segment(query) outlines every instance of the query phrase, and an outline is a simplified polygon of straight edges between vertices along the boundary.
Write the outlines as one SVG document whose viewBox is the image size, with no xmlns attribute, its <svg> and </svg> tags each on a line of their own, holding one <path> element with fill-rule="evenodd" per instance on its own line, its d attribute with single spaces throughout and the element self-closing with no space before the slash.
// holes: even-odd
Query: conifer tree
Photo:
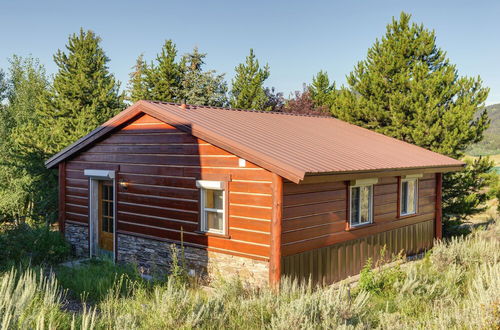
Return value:
<svg viewBox="0 0 500 330">
<path fill-rule="evenodd" d="M 329 108 L 332 104 L 335 88 L 335 83 L 331 84 L 327 73 L 323 71 L 319 71 L 317 75 L 313 77 L 312 83 L 309 87 L 309 93 L 311 98 L 313 102 L 316 107 L 320 107 L 324 106 Z"/>
<path fill-rule="evenodd" d="M 123 109 L 123 96 L 119 91 L 119 84 L 109 70 L 107 65 L 109 60 L 101 46 L 101 39 L 92 31 L 85 31 L 81 29 L 79 33 L 70 35 L 66 46 L 67 52 L 59 50 L 54 56 L 54 60 L 59 69 L 54 78 L 53 86 L 43 99 L 43 105 L 40 111 L 40 116 L 46 128 L 51 130 L 50 141 L 52 152 L 56 152 L 75 141 L 100 125 Z"/>
<path fill-rule="evenodd" d="M 166 40 L 160 52 L 156 57 L 156 61 L 152 63 L 146 71 L 146 84 L 148 87 L 149 95 L 152 100 L 168 102 L 175 102 L 180 101 L 179 97 L 180 93 L 182 78 L 182 65 L 176 61 L 177 53 L 176 47 L 172 40 Z"/>
<path fill-rule="evenodd" d="M 133 71 L 130 73 L 129 88 L 129 94 L 127 99 L 133 102 L 140 100 L 147 100 L 151 99 L 149 88 L 146 81 L 148 72 L 148 68 L 143 58 L 143 53 L 137 58 L 136 63 L 133 67 Z"/>
<path fill-rule="evenodd" d="M 195 105 L 218 106 L 227 106 L 227 85 L 224 79 L 224 74 L 218 74 L 213 70 L 207 71 L 203 71 L 202 66 L 205 64 L 204 59 L 207 54 L 199 52 L 196 46 L 192 53 L 185 54 L 181 62 L 182 68 L 182 80 L 179 98 L 184 102 Z"/>
<path fill-rule="evenodd" d="M 256 58 L 253 49 L 250 49 L 250 54 L 246 58 L 246 62 L 240 64 L 235 68 L 236 74 L 232 82 L 231 99 L 231 106 L 234 108 L 263 110 L 266 103 L 268 101 L 265 89 L 263 85 L 264 81 L 270 76 L 270 70 L 267 64 L 262 68 L 260 67 L 259 62 Z"/>
<path fill-rule="evenodd" d="M 489 120 L 484 105 L 489 89 L 484 87 L 480 78 L 459 77 L 457 69 L 446 57 L 446 53 L 436 45 L 435 33 L 418 24 L 411 23 L 409 14 L 401 13 L 399 20 L 395 19 L 387 26 L 386 34 L 369 49 L 366 60 L 359 62 L 352 73 L 347 78 L 349 88 L 345 87 L 336 95 L 332 110 L 333 115 L 341 119 L 455 158 L 460 158 L 471 144 L 478 142 L 482 139 L 484 130 L 489 126 Z M 460 195 L 452 193 L 443 195 L 443 203 L 445 210 L 456 210 L 453 214 L 444 214 L 444 220 L 459 220 L 474 213 L 477 205 L 484 200 L 480 189 L 481 181 L 479 176 L 491 167 L 486 159 L 480 162 L 470 163 L 464 174 L 445 174 L 443 186 L 449 191 L 460 191 Z M 477 182 L 476 187 L 459 183 L 464 178 L 468 178 L 468 182 Z"/>
<path fill-rule="evenodd" d="M 333 114 L 341 119 L 369 128 L 390 136 L 457 158 L 461 157 L 468 146 L 481 140 L 483 131 L 488 127 L 488 117 L 485 110 L 476 116 L 477 111 L 483 107 L 489 90 L 483 86 L 480 78 L 459 77 L 456 66 L 449 62 L 444 51 L 437 47 L 435 33 L 419 25 L 410 23 L 410 15 L 402 13 L 399 20 L 395 19 L 388 25 L 386 35 L 368 50 L 367 59 L 358 63 L 354 70 L 347 78 L 350 89 L 343 88 L 332 110 Z"/>
</svg>

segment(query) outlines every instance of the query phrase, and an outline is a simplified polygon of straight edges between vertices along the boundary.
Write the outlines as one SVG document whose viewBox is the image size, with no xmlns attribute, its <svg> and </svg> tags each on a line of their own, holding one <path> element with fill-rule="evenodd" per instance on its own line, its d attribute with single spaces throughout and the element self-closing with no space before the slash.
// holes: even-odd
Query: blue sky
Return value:
<svg viewBox="0 0 500 330">
<path fill-rule="evenodd" d="M 207 53 L 207 68 L 225 73 L 228 80 L 232 78 L 235 66 L 243 60 L 252 47 L 262 63 L 269 63 L 272 73 L 266 85 L 275 87 L 287 95 L 311 80 L 313 74 L 323 69 L 339 84 L 345 83 L 345 77 L 353 68 L 356 62 L 364 58 L 367 50 L 377 38 L 384 34 L 386 24 L 403 10 L 412 14 L 414 20 L 436 31 L 438 45 L 446 51 L 451 61 L 457 65 L 461 75 L 480 76 L 491 90 L 487 104 L 500 103 L 500 1 L 360 1 L 257 1 L 134 1 L 87 0 L 44 1 L 0 0 L 0 67 L 6 70 L 11 54 L 30 55 L 39 58 L 51 75 L 57 70 L 51 56 L 59 49 L 63 49 L 69 34 L 78 31 L 80 27 L 94 30 L 103 40 L 102 45 L 110 59 L 110 69 L 125 87 L 131 67 L 139 54 L 144 53 L 146 59 L 153 59 L 165 39 L 173 39 L 182 55 L 196 46 Z"/>
</svg>

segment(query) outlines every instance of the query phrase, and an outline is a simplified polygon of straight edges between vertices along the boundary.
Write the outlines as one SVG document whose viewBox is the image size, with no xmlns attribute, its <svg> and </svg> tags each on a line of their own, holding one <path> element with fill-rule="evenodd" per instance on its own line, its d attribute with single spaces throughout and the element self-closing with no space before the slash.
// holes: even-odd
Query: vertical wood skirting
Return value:
<svg viewBox="0 0 500 330">
<path fill-rule="evenodd" d="M 443 173 L 436 173 L 436 191 L 435 212 L 436 216 L 435 223 L 435 238 L 437 239 L 441 239 L 442 237 L 442 177 Z"/>
<path fill-rule="evenodd" d="M 282 224 L 283 181 L 281 176 L 273 173 L 272 181 L 273 183 L 273 208 L 271 228 L 270 256 L 269 275 L 269 282 L 271 286 L 279 287 L 281 276 L 281 246 Z"/>
<path fill-rule="evenodd" d="M 434 223 L 432 219 L 391 230 L 344 242 L 283 257 L 283 275 L 303 283 L 311 280 L 313 284 L 326 285 L 357 274 L 361 271 L 369 257 L 375 263 L 379 261 L 383 262 L 391 261 L 393 256 L 397 255 L 402 251 L 408 255 L 412 255 L 431 248 L 434 238 Z M 385 250 L 385 255 L 380 254 Z"/>
<path fill-rule="evenodd" d="M 59 198 L 58 203 L 58 217 L 59 231 L 64 233 L 65 217 L 65 192 L 66 170 L 66 164 L 63 160 L 63 162 L 59 163 L 58 170 L 58 194 Z"/>
</svg>

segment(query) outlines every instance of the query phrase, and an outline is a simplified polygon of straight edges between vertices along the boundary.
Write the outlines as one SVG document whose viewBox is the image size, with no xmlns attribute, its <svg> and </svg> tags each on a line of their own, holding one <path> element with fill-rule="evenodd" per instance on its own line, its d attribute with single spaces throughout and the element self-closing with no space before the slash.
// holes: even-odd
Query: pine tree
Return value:
<svg viewBox="0 0 500 330">
<path fill-rule="evenodd" d="M 81 29 L 79 33 L 71 35 L 66 46 L 67 52 L 59 50 L 54 56 L 54 60 L 59 69 L 54 78 L 52 89 L 43 97 L 43 106 L 39 112 L 46 129 L 50 129 L 51 133 L 49 137 L 52 151 L 55 152 L 72 143 L 100 125 L 123 109 L 123 96 L 119 91 L 119 84 L 109 70 L 107 65 L 109 59 L 100 45 L 101 40 L 94 32 Z"/>
<path fill-rule="evenodd" d="M 182 65 L 176 61 L 177 53 L 176 47 L 172 40 L 166 40 L 162 48 L 161 52 L 157 55 L 155 64 L 153 61 L 146 71 L 146 84 L 148 87 L 149 95 L 152 100 L 168 102 L 179 102 L 181 101 L 179 97 L 180 93 L 182 78 Z"/>
<path fill-rule="evenodd" d="M 235 69 L 236 73 L 235 77 L 232 82 L 231 99 L 231 106 L 234 108 L 248 109 L 269 110 L 264 108 L 267 101 L 267 96 L 263 84 L 270 74 L 270 70 L 267 64 L 262 68 L 261 68 L 252 48 L 250 50 L 250 54 L 246 58 L 246 62 L 238 65 Z"/>
<path fill-rule="evenodd" d="M 329 108 L 332 104 L 335 88 L 335 83 L 331 84 L 327 73 L 323 71 L 319 71 L 317 75 L 313 77 L 312 83 L 308 88 L 310 96 L 313 102 L 316 107 L 320 107 L 324 106 Z"/>
<path fill-rule="evenodd" d="M 477 111 L 482 108 L 488 94 L 489 90 L 483 87 L 480 78 L 459 77 L 456 67 L 449 62 L 444 51 L 437 47 L 435 33 L 424 28 L 424 26 L 410 23 L 410 15 L 402 13 L 399 20 L 393 19 L 392 23 L 388 25 L 386 35 L 369 49 L 366 60 L 359 62 L 347 79 L 350 89 L 343 88 L 332 110 L 335 116 L 348 121 L 452 157 L 461 157 L 468 146 L 481 140 L 483 131 L 488 127 L 488 117 L 485 110 L 476 116 Z"/>
<path fill-rule="evenodd" d="M 151 99 L 149 88 L 146 82 L 146 78 L 148 73 L 148 68 L 143 58 L 143 53 L 136 59 L 136 64 L 132 67 L 133 71 L 129 76 L 130 76 L 128 92 L 128 96 L 127 99 L 133 102 L 140 100 L 147 100 Z"/>
<path fill-rule="evenodd" d="M 399 20 L 394 19 L 387 27 L 386 34 L 368 50 L 367 59 L 358 63 L 354 70 L 347 78 L 349 88 L 344 87 L 336 96 L 332 109 L 333 115 L 341 119 L 455 158 L 463 157 L 466 148 L 482 139 L 483 133 L 489 124 L 488 116 L 483 107 L 490 89 L 483 87 L 480 78 L 459 77 L 456 66 L 449 62 L 444 51 L 437 47 L 435 33 L 418 24 L 410 23 L 411 16 L 405 13 L 401 13 Z M 475 212 L 475 203 L 462 203 L 468 199 L 484 200 L 476 188 L 469 187 L 458 196 L 453 197 L 444 195 L 443 203 L 449 211 L 455 207 L 457 211 L 453 214 L 445 214 L 445 219 L 459 220 Z M 460 175 L 445 175 L 443 187 L 457 186 L 461 177 L 473 177 L 472 182 L 479 182 L 479 175 L 489 168 L 482 163 L 472 164 Z"/>
<path fill-rule="evenodd" d="M 203 71 L 204 59 L 207 54 L 199 52 L 196 46 L 192 53 L 185 54 L 181 62 L 182 68 L 182 80 L 179 98 L 184 102 L 195 105 L 218 106 L 227 106 L 227 85 L 224 79 L 224 74 L 218 74 L 213 70 L 207 71 Z"/>
</svg>

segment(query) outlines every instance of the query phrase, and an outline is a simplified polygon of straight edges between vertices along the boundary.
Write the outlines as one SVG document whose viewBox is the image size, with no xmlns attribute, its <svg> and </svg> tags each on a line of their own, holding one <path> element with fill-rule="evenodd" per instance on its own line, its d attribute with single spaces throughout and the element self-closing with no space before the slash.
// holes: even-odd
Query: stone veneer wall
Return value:
<svg viewBox="0 0 500 330">
<path fill-rule="evenodd" d="M 192 274 L 193 270 L 196 276 L 200 276 L 209 279 L 219 274 L 224 276 L 231 275 L 238 275 L 242 280 L 252 284 L 261 286 L 268 284 L 269 268 L 268 262 L 262 261 L 210 251 L 202 249 L 184 246 L 184 254 L 188 270 Z M 171 249 L 169 243 L 130 235 L 118 234 L 118 261 L 133 263 L 146 273 L 164 273 L 168 271 L 171 261 Z"/>
<path fill-rule="evenodd" d="M 64 231 L 64 235 L 66 239 L 70 244 L 76 256 L 83 257 L 89 257 L 88 229 L 89 227 L 67 223 L 66 222 Z"/>
</svg>

